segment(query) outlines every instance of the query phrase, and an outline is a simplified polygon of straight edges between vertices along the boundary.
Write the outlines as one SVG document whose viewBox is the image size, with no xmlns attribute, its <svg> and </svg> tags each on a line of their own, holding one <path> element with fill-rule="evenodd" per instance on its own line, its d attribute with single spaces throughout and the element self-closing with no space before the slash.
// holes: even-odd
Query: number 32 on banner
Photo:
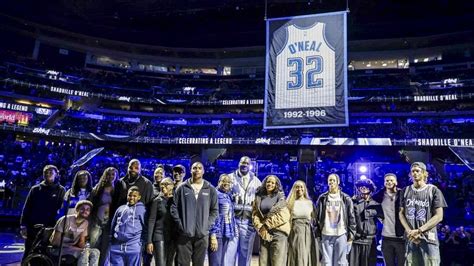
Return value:
<svg viewBox="0 0 474 266">
<path fill-rule="evenodd" d="M 307 89 L 319 88 L 323 87 L 323 78 L 315 78 L 315 75 L 323 73 L 323 60 L 321 56 L 307 56 L 306 59 L 306 66 L 309 66 L 309 69 L 305 69 L 304 59 L 300 57 L 288 58 L 287 61 L 287 67 L 294 67 L 294 70 L 290 70 L 290 78 L 294 78 L 294 81 L 287 81 L 287 90 L 297 90 L 302 88 L 304 84 L 304 79 L 306 76 L 307 84 Z"/>
</svg>

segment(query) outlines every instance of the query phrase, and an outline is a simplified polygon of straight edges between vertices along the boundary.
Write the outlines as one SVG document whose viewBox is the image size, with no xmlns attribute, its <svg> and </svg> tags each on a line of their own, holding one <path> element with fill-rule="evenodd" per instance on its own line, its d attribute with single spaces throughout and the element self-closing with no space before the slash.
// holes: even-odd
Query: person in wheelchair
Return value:
<svg viewBox="0 0 474 266">
<path fill-rule="evenodd" d="M 88 234 L 88 220 L 93 204 L 87 200 L 81 200 L 75 205 L 76 214 L 64 216 L 59 219 L 54 228 L 54 230 L 51 236 L 50 241 L 54 248 L 60 246 L 61 237 L 64 233 L 63 241 L 62 254 L 66 256 L 71 255 L 77 259 L 77 265 L 89 265 L 94 266 L 98 265 L 98 262 L 100 255 L 99 249 L 90 248 L 86 247 L 86 241 Z"/>
<path fill-rule="evenodd" d="M 51 227 L 47 227 L 43 224 L 36 224 L 33 226 L 34 230 L 38 232 L 35 238 L 32 242 L 31 246 L 30 251 L 27 256 L 23 257 L 21 265 L 24 266 L 34 266 L 38 265 L 45 266 L 52 266 L 56 265 L 57 258 L 55 258 L 51 251 L 50 246 L 50 242 L 49 240 L 54 229 Z"/>
</svg>

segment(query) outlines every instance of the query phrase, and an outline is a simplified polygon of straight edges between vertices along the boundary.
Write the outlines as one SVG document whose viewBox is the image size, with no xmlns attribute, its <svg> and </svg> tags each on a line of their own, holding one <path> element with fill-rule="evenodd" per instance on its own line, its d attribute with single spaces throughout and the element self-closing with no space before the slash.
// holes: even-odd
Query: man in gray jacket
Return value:
<svg viewBox="0 0 474 266">
<path fill-rule="evenodd" d="M 218 201 L 216 188 L 207 181 L 203 179 L 204 171 L 204 165 L 200 162 L 195 162 L 191 168 L 191 178 L 185 181 L 175 190 L 174 202 L 171 207 L 171 214 L 178 227 L 179 232 L 177 244 L 178 265 L 190 265 L 191 260 L 194 266 L 203 266 L 208 245 L 209 233 L 209 229 L 213 224 L 218 214 Z"/>
</svg>

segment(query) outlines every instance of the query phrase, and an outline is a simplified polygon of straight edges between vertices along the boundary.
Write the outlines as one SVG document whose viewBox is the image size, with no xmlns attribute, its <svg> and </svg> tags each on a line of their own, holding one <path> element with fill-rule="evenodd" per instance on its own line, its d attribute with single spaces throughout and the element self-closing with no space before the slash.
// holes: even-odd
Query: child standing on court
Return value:
<svg viewBox="0 0 474 266">
<path fill-rule="evenodd" d="M 110 261 L 111 265 L 131 265 L 137 266 L 141 265 L 142 238 L 143 238 L 142 232 L 145 225 L 144 219 L 146 210 L 144 204 L 140 200 L 141 196 L 138 187 L 132 186 L 128 191 L 127 200 L 127 204 L 120 206 L 115 213 L 112 223 L 112 230 L 110 256 Z"/>
</svg>

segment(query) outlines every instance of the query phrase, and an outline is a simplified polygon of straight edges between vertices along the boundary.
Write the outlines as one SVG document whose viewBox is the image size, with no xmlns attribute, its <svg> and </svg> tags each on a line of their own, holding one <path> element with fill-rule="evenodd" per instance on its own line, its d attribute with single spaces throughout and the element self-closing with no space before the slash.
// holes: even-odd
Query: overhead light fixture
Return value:
<svg viewBox="0 0 474 266">
<path fill-rule="evenodd" d="M 359 172 L 362 173 L 367 173 L 368 169 L 369 168 L 365 165 L 361 165 L 359 168 Z"/>
<path fill-rule="evenodd" d="M 31 102 L 27 100 L 17 100 L 15 101 L 19 104 L 32 105 L 32 102 Z"/>
</svg>

